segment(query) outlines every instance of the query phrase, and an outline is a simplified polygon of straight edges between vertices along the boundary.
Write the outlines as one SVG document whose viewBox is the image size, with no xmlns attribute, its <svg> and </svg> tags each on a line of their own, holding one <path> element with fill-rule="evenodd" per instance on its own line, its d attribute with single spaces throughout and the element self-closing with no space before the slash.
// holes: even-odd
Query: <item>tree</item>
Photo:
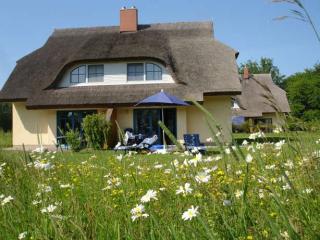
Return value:
<svg viewBox="0 0 320 240">
<path fill-rule="evenodd" d="M 256 74 L 263 73 L 271 73 L 272 78 L 275 84 L 279 86 L 279 87 L 283 87 L 283 82 L 286 76 L 281 74 L 279 68 L 273 64 L 273 59 L 264 57 L 262 57 L 259 62 L 250 60 L 244 63 L 241 63 L 239 69 L 239 73 L 243 73 L 243 70 L 246 65 L 249 69 L 250 73 Z"/>
<path fill-rule="evenodd" d="M 7 103 L 0 103 L 0 129 L 1 129 L 6 132 L 7 131 L 11 131 L 12 127 L 12 111 L 11 104 Z"/>
<path fill-rule="evenodd" d="M 301 73 L 297 73 L 287 78 L 285 82 L 285 85 L 289 102 L 291 107 L 292 114 L 296 117 L 302 118 L 307 121 L 314 120 L 320 120 L 320 64 L 316 64 L 312 69 L 307 69 Z"/>
</svg>

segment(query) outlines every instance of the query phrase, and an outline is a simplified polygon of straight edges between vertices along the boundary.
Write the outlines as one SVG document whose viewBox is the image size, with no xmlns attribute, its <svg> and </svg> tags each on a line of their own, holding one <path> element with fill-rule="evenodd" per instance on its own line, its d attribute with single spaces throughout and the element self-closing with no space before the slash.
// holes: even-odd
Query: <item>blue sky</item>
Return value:
<svg viewBox="0 0 320 240">
<path fill-rule="evenodd" d="M 273 58 L 276 65 L 278 65 L 282 73 L 288 75 L 305 69 L 320 61 L 320 44 L 316 39 L 309 25 L 291 19 L 283 21 L 272 21 L 273 18 L 283 15 L 287 15 L 291 5 L 271 3 L 271 0 L 192 0 L 93 0 L 89 1 L 81 0 L 57 0 L 53 1 L 45 0 L 31 0 L 25 1 L 15 0 L 1 2 L 0 16 L 0 87 L 2 86 L 13 69 L 17 60 L 32 51 L 42 46 L 55 28 L 81 27 L 119 25 L 119 9 L 123 6 L 130 6 L 135 5 L 139 10 L 139 23 L 149 23 L 191 21 L 214 21 L 214 34 L 217 39 L 232 47 L 240 52 L 239 63 L 249 59 L 258 59 L 262 56 Z M 319 29 L 320 27 L 320 2 L 316 0 L 304 0 L 306 6 Z"/>
</svg>

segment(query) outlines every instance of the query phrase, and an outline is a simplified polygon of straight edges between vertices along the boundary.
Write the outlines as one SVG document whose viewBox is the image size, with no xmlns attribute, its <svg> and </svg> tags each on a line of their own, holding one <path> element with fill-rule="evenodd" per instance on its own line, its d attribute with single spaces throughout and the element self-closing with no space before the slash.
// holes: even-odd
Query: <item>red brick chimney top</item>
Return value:
<svg viewBox="0 0 320 240">
<path fill-rule="evenodd" d="M 136 32 L 138 29 L 138 10 L 134 7 L 128 9 L 124 7 L 120 10 L 120 32 Z"/>
</svg>

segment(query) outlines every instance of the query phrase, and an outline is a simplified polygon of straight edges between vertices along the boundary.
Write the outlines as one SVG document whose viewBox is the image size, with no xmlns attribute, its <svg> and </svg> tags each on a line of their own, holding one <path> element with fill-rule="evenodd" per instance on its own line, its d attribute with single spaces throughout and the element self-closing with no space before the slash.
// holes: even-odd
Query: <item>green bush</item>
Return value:
<svg viewBox="0 0 320 240">
<path fill-rule="evenodd" d="M 103 149 L 105 144 L 107 143 L 109 131 L 111 127 L 111 123 L 104 118 L 106 117 L 102 114 L 93 114 L 85 117 L 83 121 L 82 126 L 84 131 L 84 135 L 88 145 L 88 147 L 92 147 L 93 149 L 98 150 Z"/>
<path fill-rule="evenodd" d="M 68 145 L 71 149 L 71 150 L 75 152 L 79 152 L 81 149 L 82 142 L 79 130 L 74 130 L 70 129 L 65 133 L 66 139 L 66 141 Z"/>
</svg>

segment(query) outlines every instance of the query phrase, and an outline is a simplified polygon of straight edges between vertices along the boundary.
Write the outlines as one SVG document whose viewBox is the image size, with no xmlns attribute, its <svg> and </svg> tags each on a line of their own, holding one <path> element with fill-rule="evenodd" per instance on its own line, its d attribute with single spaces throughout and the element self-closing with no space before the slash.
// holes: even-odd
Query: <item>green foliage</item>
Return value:
<svg viewBox="0 0 320 240">
<path fill-rule="evenodd" d="M 12 127 L 12 105 L 8 103 L 0 103 L 0 129 L 1 129 L 6 132 L 9 131 L 11 131 Z"/>
<path fill-rule="evenodd" d="M 184 149 L 182 145 L 180 143 L 175 137 L 172 132 L 168 129 L 162 121 L 158 121 L 159 126 L 160 126 L 162 130 L 163 129 L 164 132 L 169 138 L 172 142 L 178 149 L 179 151 L 183 151 Z"/>
<path fill-rule="evenodd" d="M 93 114 L 85 117 L 83 120 L 82 126 L 84 131 L 85 138 L 87 142 L 89 147 L 91 147 L 96 150 L 103 149 L 105 144 L 107 143 L 108 137 L 109 132 L 111 127 L 111 123 L 104 118 L 106 117 L 102 114 Z"/>
<path fill-rule="evenodd" d="M 293 116 L 300 118 L 306 121 L 312 121 L 310 120 L 320 119 L 320 66 L 316 65 L 313 69 L 308 69 L 301 73 L 297 73 L 287 78 L 285 82 L 286 89 L 288 98 Z"/>
<path fill-rule="evenodd" d="M 265 73 L 271 73 L 272 78 L 275 84 L 281 87 L 283 87 L 283 83 L 285 76 L 281 74 L 279 68 L 273 64 L 273 59 L 264 57 L 262 57 L 259 62 L 257 61 L 249 60 L 245 63 L 241 63 L 239 69 L 239 73 L 242 74 L 243 72 L 244 67 L 247 66 L 250 72 L 250 73 L 254 74 Z"/>
<path fill-rule="evenodd" d="M 12 145 L 12 133 L 8 131 L 9 132 L 4 132 L 4 131 L 0 129 L 0 148 L 2 148 L 11 147 Z"/>
<path fill-rule="evenodd" d="M 70 129 L 65 133 L 66 141 L 68 145 L 71 149 L 72 151 L 77 152 L 81 150 L 82 142 L 82 141 L 79 130 L 74 130 Z"/>
<path fill-rule="evenodd" d="M 196 239 L 319 239 L 320 227 L 319 209 L 320 194 L 320 181 L 319 162 L 313 153 L 319 150 L 319 145 L 314 142 L 320 138 L 319 134 L 303 134 L 303 138 L 295 133 L 285 139 L 287 143 L 279 150 L 269 143 L 262 146 L 254 142 L 233 151 L 237 156 L 250 153 L 253 158 L 249 164 L 242 158 L 237 159 L 233 154 L 221 154 L 199 158 L 182 154 L 135 154 L 123 156 L 115 155 L 114 151 L 101 151 L 74 153 L 60 153 L 30 154 L 33 161 L 41 159 L 41 164 L 50 164 L 54 166 L 49 170 L 36 168 L 29 159 L 23 160 L 23 153 L 10 151 L 0 152 L 0 165 L 2 165 L 1 192 L 5 197 L 12 196 L 14 200 L 1 205 L 4 198 L 0 199 L 0 227 L 1 239 L 17 239 L 20 233 L 27 231 L 27 239 Z M 146 217 L 140 217 L 132 222 L 131 211 L 137 204 L 144 204 Z M 200 213 L 189 221 L 183 221 L 182 214 L 193 205 Z M 151 189 L 157 192 L 157 200 L 153 199 L 149 202 L 142 203 L 141 198 Z M 208 169 L 209 182 L 198 182 L 194 176 Z M 185 183 L 189 183 L 192 191 L 186 195 L 175 193 L 181 187 L 185 187 Z M 50 205 L 54 207 L 51 212 L 42 212 Z M 154 168 L 160 164 L 163 168 Z"/>
</svg>

